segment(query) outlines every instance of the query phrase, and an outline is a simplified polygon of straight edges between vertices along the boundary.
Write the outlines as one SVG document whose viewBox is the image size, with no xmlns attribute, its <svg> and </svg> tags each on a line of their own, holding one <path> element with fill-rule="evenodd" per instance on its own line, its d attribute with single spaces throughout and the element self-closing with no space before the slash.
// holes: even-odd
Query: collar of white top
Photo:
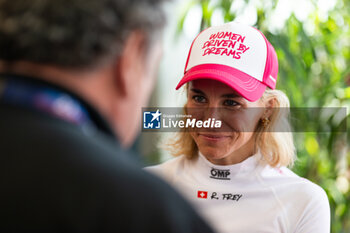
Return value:
<svg viewBox="0 0 350 233">
<path fill-rule="evenodd" d="M 247 175 L 247 173 L 253 172 L 258 166 L 263 164 L 262 159 L 260 152 L 257 153 L 249 157 L 243 161 L 239 163 L 231 165 L 218 165 L 214 164 L 207 160 L 203 154 L 199 151 L 199 155 L 194 162 L 195 170 L 200 173 L 200 176 L 207 178 L 211 180 L 219 180 L 227 182 L 231 180 L 234 177 L 239 177 L 243 175 Z"/>
</svg>

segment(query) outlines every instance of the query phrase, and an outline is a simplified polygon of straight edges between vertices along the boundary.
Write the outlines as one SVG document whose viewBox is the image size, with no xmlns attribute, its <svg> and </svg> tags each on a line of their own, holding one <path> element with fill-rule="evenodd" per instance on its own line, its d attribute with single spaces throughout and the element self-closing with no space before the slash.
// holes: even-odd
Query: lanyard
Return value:
<svg viewBox="0 0 350 233">
<path fill-rule="evenodd" d="M 24 81 L 9 79 L 5 80 L 0 80 L 0 102 L 37 111 L 42 112 L 80 126 L 87 126 L 92 125 L 87 111 L 79 102 L 68 94 L 50 87 L 36 85 Z"/>
</svg>

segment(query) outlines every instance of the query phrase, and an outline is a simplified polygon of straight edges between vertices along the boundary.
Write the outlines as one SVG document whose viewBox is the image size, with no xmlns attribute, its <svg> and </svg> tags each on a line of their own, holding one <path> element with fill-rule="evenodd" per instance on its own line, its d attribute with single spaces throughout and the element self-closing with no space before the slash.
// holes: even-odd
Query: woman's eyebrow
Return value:
<svg viewBox="0 0 350 233">
<path fill-rule="evenodd" d="M 241 96 L 235 93 L 227 93 L 229 94 L 224 94 L 220 97 L 225 98 L 234 98 L 241 97 Z M 205 95 L 205 94 L 202 90 L 193 88 L 190 89 L 190 90 L 198 94 L 200 94 Z"/>
<path fill-rule="evenodd" d="M 227 98 L 233 98 L 240 97 L 242 96 L 238 96 L 240 95 L 233 93 L 229 93 L 231 94 L 225 94 L 220 97 Z"/>
<path fill-rule="evenodd" d="M 198 89 L 191 88 L 190 90 L 198 94 L 202 94 L 204 95 L 206 94 L 202 91 Z"/>
</svg>

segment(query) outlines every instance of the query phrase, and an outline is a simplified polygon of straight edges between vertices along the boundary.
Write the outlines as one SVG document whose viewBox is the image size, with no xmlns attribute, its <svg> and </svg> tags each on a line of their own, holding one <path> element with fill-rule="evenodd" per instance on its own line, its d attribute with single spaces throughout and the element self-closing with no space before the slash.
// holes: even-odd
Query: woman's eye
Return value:
<svg viewBox="0 0 350 233">
<path fill-rule="evenodd" d="M 225 100 L 224 102 L 224 106 L 236 106 L 241 105 L 236 101 L 232 100 L 228 99 L 230 100 Z"/>
<path fill-rule="evenodd" d="M 205 103 L 206 101 L 205 97 L 198 95 L 196 95 L 192 97 L 193 100 L 198 103 Z"/>
</svg>

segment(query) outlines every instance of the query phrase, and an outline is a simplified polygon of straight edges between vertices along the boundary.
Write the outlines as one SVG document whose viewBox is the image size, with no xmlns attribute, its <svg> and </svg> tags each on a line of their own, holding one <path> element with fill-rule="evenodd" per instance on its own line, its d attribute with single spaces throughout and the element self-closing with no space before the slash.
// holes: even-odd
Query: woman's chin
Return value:
<svg viewBox="0 0 350 233">
<path fill-rule="evenodd" d="M 223 148 L 218 148 L 206 146 L 204 147 L 199 147 L 199 150 L 203 155 L 205 157 L 209 160 L 214 160 L 221 159 L 225 157 L 226 153 L 223 152 L 225 151 L 221 151 L 222 149 Z"/>
</svg>

